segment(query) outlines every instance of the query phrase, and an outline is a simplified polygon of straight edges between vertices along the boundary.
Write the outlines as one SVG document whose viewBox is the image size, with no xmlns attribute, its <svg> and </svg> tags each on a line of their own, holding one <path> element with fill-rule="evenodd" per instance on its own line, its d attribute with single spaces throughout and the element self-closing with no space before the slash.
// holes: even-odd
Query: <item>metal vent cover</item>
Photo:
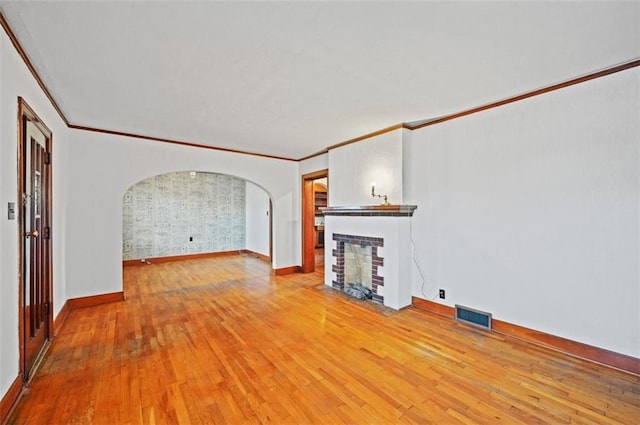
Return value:
<svg viewBox="0 0 640 425">
<path fill-rule="evenodd" d="M 484 312 L 459 305 L 455 305 L 455 319 L 460 321 L 474 325 L 480 327 L 491 330 L 492 328 L 492 317 L 491 313 Z"/>
</svg>

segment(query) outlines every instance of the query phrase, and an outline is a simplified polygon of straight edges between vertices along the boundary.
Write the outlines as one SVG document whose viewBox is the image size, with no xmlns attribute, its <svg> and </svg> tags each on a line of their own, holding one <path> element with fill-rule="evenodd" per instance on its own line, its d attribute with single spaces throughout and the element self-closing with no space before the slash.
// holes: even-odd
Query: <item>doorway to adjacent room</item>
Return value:
<svg viewBox="0 0 640 425">
<path fill-rule="evenodd" d="M 328 170 L 326 169 L 311 173 L 302 176 L 302 260 L 301 272 L 306 273 L 317 271 L 324 271 L 324 216 L 319 208 L 327 207 L 328 191 Z"/>
</svg>

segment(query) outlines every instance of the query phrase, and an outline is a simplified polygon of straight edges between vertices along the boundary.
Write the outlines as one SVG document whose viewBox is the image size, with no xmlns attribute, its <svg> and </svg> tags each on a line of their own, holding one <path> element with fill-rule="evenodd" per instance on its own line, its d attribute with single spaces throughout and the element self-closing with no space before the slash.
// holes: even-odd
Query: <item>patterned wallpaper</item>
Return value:
<svg viewBox="0 0 640 425">
<path fill-rule="evenodd" d="M 198 253 L 245 249 L 246 225 L 245 202 L 245 181 L 232 176 L 208 173 L 198 173 L 193 177 L 187 172 L 175 172 L 152 177 L 134 185 L 125 193 L 123 201 L 123 260 L 140 259 Z"/>
</svg>

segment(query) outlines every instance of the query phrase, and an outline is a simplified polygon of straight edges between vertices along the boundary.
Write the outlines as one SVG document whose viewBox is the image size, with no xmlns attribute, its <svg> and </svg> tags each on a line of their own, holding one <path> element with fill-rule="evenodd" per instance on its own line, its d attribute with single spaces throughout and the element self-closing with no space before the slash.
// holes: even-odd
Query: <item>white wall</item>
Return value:
<svg viewBox="0 0 640 425">
<path fill-rule="evenodd" d="M 268 191 L 273 202 L 274 223 L 273 228 L 274 253 L 273 266 L 279 268 L 300 264 L 299 211 L 300 196 L 296 186 L 298 167 L 296 162 L 190 147 L 72 129 L 70 133 L 69 178 L 69 204 L 73 206 L 68 215 L 69 222 L 74 224 L 68 228 L 68 279 L 67 296 L 71 298 L 122 291 L 121 251 L 122 247 L 122 201 L 125 191 L 133 184 L 148 177 L 169 172 L 188 170 L 219 173 L 237 176 L 258 183 Z"/>
<path fill-rule="evenodd" d="M 53 311 L 56 316 L 66 300 L 65 294 L 66 274 L 66 249 L 65 216 L 67 207 L 66 170 L 68 163 L 68 129 L 42 92 L 11 44 L 4 31 L 0 31 L 0 210 L 0 329 L 0 399 L 19 374 L 18 297 L 18 220 L 7 220 L 7 202 L 15 202 L 18 210 L 17 177 L 17 114 L 18 96 L 23 97 L 53 133 L 53 218 L 52 229 L 53 251 Z"/>
<path fill-rule="evenodd" d="M 328 169 L 328 154 L 323 154 L 315 157 L 304 160 L 299 162 L 299 172 L 300 176 L 322 170 Z"/>
<path fill-rule="evenodd" d="M 495 318 L 640 358 L 639 199 L 639 153 L 640 133 L 639 68 L 634 69 L 413 132 L 404 152 L 407 202 L 419 205 L 412 223 L 418 262 L 426 277 L 425 294 L 418 273 L 414 269 L 414 296 L 435 299 L 439 287 L 447 291 L 446 305 L 460 304 L 494 313 Z"/>
<path fill-rule="evenodd" d="M 328 161 L 330 167 L 328 205 L 338 206 L 376 205 L 382 203 L 382 198 L 371 198 L 371 183 L 376 182 L 376 194 L 388 195 L 388 201 L 393 204 L 403 204 L 403 155 L 403 139 L 404 130 L 400 129 L 330 150 Z"/>
<path fill-rule="evenodd" d="M 246 249 L 269 257 L 269 224 L 270 220 L 269 213 L 269 196 L 263 189 L 252 183 L 247 181 L 246 184 Z"/>
</svg>

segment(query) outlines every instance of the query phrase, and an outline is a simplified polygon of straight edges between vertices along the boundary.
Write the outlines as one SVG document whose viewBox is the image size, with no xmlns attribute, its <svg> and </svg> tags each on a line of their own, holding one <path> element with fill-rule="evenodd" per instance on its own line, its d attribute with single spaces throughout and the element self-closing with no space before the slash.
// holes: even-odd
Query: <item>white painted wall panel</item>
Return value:
<svg viewBox="0 0 640 425">
<path fill-rule="evenodd" d="M 300 175 L 308 174 L 314 172 L 326 169 L 328 168 L 328 154 L 324 154 L 299 162 L 299 171 Z"/>
<path fill-rule="evenodd" d="M 382 203 L 381 198 L 371 198 L 371 183 L 376 182 L 376 193 L 388 196 L 389 203 L 398 204 L 403 203 L 402 140 L 403 130 L 400 129 L 334 149 L 329 152 L 329 165 L 330 169 L 329 180 L 330 187 L 328 205 L 333 206 L 374 205 Z"/>
<path fill-rule="evenodd" d="M 250 182 L 246 182 L 246 249 L 269 257 L 269 225 L 270 221 L 269 210 L 269 198 L 267 193 L 260 187 Z"/>
<path fill-rule="evenodd" d="M 23 97 L 26 101 L 53 132 L 53 221 L 52 226 L 53 248 L 53 310 L 54 316 L 58 314 L 66 299 L 66 219 L 67 203 L 68 129 L 45 96 L 17 53 L 4 31 L 0 31 L 0 210 L 0 306 L 0 397 L 4 396 L 11 383 L 17 378 L 19 370 L 18 303 L 18 220 L 7 220 L 7 202 L 15 202 L 18 209 L 20 205 L 17 190 L 17 116 L 18 96 Z"/>
<path fill-rule="evenodd" d="M 639 201 L 639 171 L 638 161 L 640 133 L 639 69 L 627 71 L 502 107 L 415 131 L 404 153 L 408 203 L 418 204 L 413 226 L 418 262 L 426 277 L 425 296 L 418 273 L 414 270 L 414 296 L 435 298 L 439 287 L 447 290 L 447 305 L 456 303 L 492 312 L 495 318 L 640 358 Z"/>
</svg>

